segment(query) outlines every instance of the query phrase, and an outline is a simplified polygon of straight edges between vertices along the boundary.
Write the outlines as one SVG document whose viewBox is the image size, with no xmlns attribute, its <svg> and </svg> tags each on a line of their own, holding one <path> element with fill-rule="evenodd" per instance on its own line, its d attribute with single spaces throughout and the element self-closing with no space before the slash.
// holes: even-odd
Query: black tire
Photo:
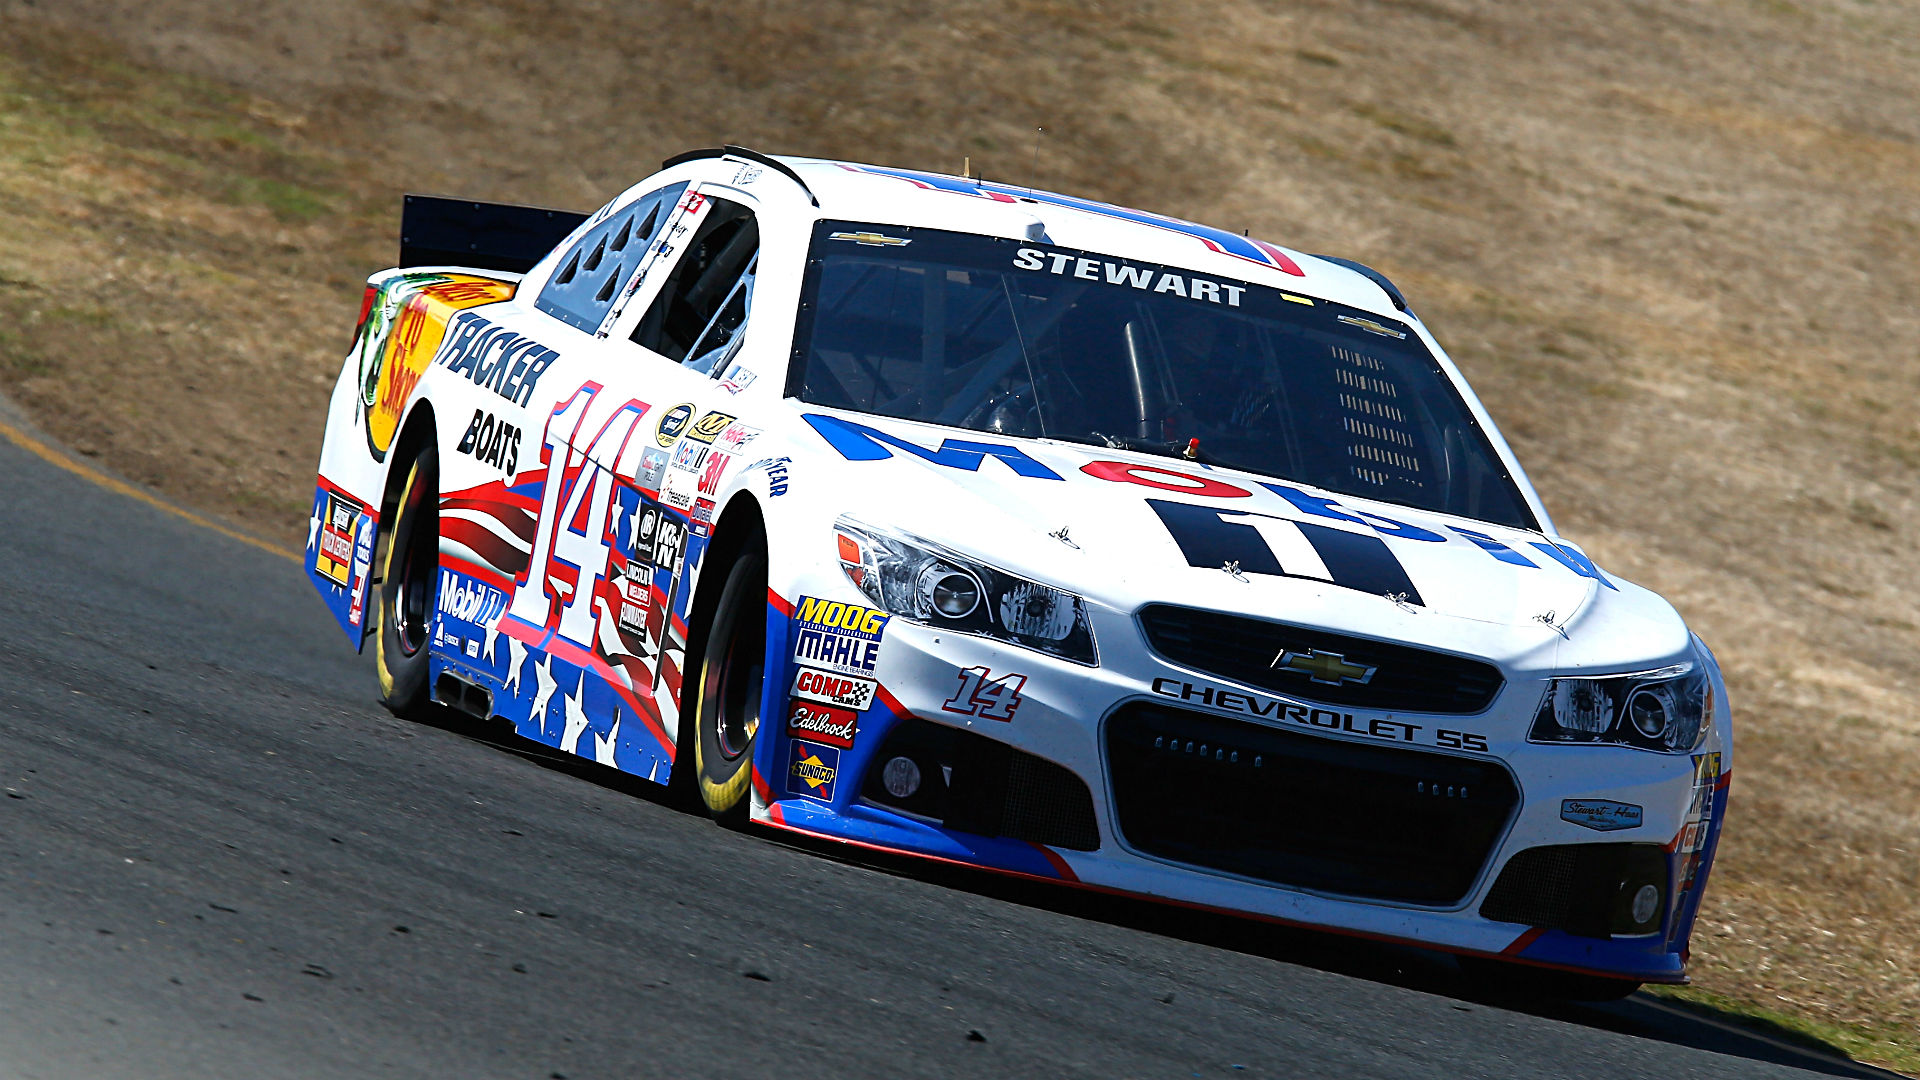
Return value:
<svg viewBox="0 0 1920 1080">
<path fill-rule="evenodd" d="M 748 819 L 753 750 L 761 723 L 761 699 L 766 661 L 766 562 L 758 551 L 748 551 L 731 565 L 698 659 L 690 706 L 696 773 L 700 798 L 709 815 L 721 823 L 738 826 Z"/>
<path fill-rule="evenodd" d="M 1463 974 L 1475 987 L 1499 997 L 1534 1000 L 1545 998 L 1582 1002 L 1605 1002 L 1623 999 L 1641 988 L 1641 981 L 1540 968 L 1478 957 L 1458 956 L 1457 962 Z"/>
<path fill-rule="evenodd" d="M 404 465 L 404 480 L 380 569 L 376 665 L 384 705 L 398 717 L 420 719 L 430 706 L 428 679 L 430 632 L 436 606 L 438 577 L 437 455 L 429 444 Z"/>
</svg>

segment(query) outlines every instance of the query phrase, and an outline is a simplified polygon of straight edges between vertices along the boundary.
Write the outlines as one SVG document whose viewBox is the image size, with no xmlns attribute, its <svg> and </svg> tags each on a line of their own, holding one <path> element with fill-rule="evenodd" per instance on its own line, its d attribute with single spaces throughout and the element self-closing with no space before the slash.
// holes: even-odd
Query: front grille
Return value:
<svg viewBox="0 0 1920 1080">
<path fill-rule="evenodd" d="M 1595 843 L 1533 847 L 1519 852 L 1508 861 L 1480 907 L 1480 914 L 1489 920 L 1562 930 L 1577 935 L 1604 938 L 1614 933 L 1648 932 L 1646 927 L 1635 927 L 1630 914 L 1632 892 L 1644 883 L 1660 887 L 1664 898 L 1668 885 L 1667 856 L 1662 846 L 1642 843 Z"/>
<path fill-rule="evenodd" d="M 1151 647 L 1173 662 L 1225 679 L 1306 700 L 1376 709 L 1444 714 L 1473 714 L 1488 709 L 1504 682 L 1497 667 L 1481 661 L 1411 647 L 1233 615 L 1169 605 L 1150 605 L 1139 612 L 1140 623 Z M 1346 663 L 1375 669 L 1365 683 L 1315 681 L 1308 673 L 1274 666 L 1280 656 L 1285 652 L 1338 654 Z"/>
<path fill-rule="evenodd" d="M 1090 789 L 1081 778 L 1063 766 L 974 733 L 909 717 L 894 727 L 869 770 L 861 792 L 866 800 L 943 822 L 949 828 L 981 835 L 1006 837 L 1072 850 L 1093 851 L 1101 846 Z M 915 762 L 921 786 L 907 797 L 896 796 L 886 790 L 883 777 L 885 763 L 901 755 Z"/>
<path fill-rule="evenodd" d="M 1460 903 L 1477 878 L 1519 799 L 1511 774 L 1497 762 L 1300 734 L 1141 702 L 1118 710 L 1107 723 L 1106 738 L 1118 833 L 1136 850 L 1154 856 L 1295 887 L 1350 896 L 1441 906 Z"/>
</svg>

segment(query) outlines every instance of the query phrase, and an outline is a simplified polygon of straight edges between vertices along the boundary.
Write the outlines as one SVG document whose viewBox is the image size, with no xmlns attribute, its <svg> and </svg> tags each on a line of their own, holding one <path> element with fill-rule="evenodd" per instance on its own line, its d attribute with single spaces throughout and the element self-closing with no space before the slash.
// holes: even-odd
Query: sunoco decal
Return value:
<svg viewBox="0 0 1920 1080">
<path fill-rule="evenodd" d="M 791 741 L 790 760 L 787 781 L 788 793 L 825 802 L 832 802 L 840 759 L 840 749 L 820 743 L 796 739 Z"/>
</svg>

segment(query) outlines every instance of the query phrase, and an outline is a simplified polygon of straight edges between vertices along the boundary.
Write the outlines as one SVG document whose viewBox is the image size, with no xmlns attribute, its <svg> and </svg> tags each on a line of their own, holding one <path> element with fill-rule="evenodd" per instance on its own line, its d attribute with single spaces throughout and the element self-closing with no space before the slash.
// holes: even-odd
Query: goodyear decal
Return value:
<svg viewBox="0 0 1920 1080">
<path fill-rule="evenodd" d="M 857 605 L 803 596 L 794 609 L 794 659 L 808 665 L 861 679 L 871 678 L 875 671 L 885 628 L 890 615 Z"/>
</svg>

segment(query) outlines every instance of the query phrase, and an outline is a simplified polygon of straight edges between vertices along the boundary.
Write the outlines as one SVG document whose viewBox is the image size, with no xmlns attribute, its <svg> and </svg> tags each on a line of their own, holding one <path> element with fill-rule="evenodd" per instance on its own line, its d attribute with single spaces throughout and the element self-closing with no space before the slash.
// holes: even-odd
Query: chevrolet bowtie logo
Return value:
<svg viewBox="0 0 1920 1080">
<path fill-rule="evenodd" d="M 889 236 L 869 231 L 861 232 L 837 232 L 830 235 L 831 240 L 850 241 L 863 246 L 886 246 L 891 247 L 904 246 L 911 243 L 910 239 Z"/>
<path fill-rule="evenodd" d="M 1270 663 L 1270 668 L 1300 672 L 1308 675 L 1312 682 L 1334 685 L 1350 683 L 1365 684 L 1372 678 L 1378 667 L 1348 662 L 1342 654 L 1310 650 L 1306 652 L 1284 650 Z"/>
</svg>

